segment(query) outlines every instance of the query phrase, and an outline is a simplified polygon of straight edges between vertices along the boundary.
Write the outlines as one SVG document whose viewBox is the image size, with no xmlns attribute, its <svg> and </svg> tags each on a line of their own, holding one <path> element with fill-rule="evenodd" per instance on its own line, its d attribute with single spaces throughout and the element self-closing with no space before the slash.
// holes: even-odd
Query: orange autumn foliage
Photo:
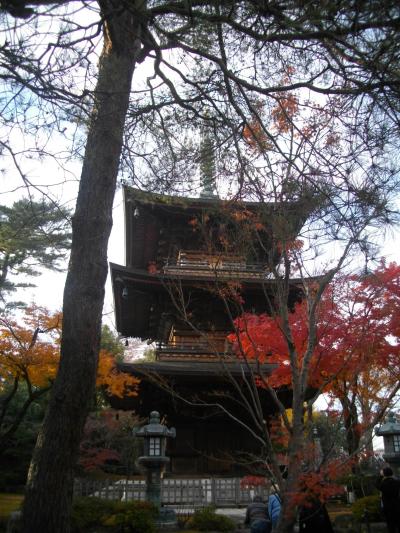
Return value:
<svg viewBox="0 0 400 533">
<path fill-rule="evenodd" d="M 139 384 L 139 380 L 132 375 L 119 371 L 116 365 L 115 357 L 111 354 L 104 350 L 101 350 L 99 356 L 99 360 L 96 383 L 97 387 L 104 387 L 108 395 L 120 397 L 137 395 L 137 385 Z"/>
<path fill-rule="evenodd" d="M 289 93 L 284 96 L 279 95 L 276 99 L 277 101 L 276 106 L 272 110 L 271 114 L 276 128 L 280 133 L 286 133 L 291 130 L 292 125 L 292 121 L 298 112 L 299 108 L 299 103 L 298 98 L 294 95 Z"/>
<path fill-rule="evenodd" d="M 264 126 L 261 117 L 263 110 L 263 103 L 257 102 L 254 107 L 256 111 L 250 120 L 248 120 L 243 129 L 242 135 L 246 143 L 252 151 L 259 154 L 272 149 L 274 145 L 265 125 Z M 274 95 L 276 103 L 271 111 L 271 117 L 272 123 L 278 133 L 288 133 L 293 127 L 293 122 L 299 111 L 299 99 L 295 94 L 291 93 L 279 94 Z M 290 66 L 287 73 L 283 78 L 282 83 L 290 83 L 290 75 L 294 72 Z M 311 126 L 308 126 L 308 128 L 311 134 Z"/>
<path fill-rule="evenodd" d="M 263 128 L 258 119 L 254 117 L 244 126 L 243 131 L 243 137 L 245 141 L 251 150 L 255 152 L 260 153 L 272 148 L 272 144 Z"/>
<path fill-rule="evenodd" d="M 278 241 L 275 246 L 277 251 L 280 255 L 283 253 L 287 254 L 288 258 L 293 259 L 295 258 L 297 253 L 301 251 L 305 243 L 300 239 L 293 239 L 295 240 L 290 240 L 283 242 Z"/>
<path fill-rule="evenodd" d="M 282 418 L 279 416 L 271 417 L 269 421 L 269 432 L 272 444 L 280 457 L 281 464 L 285 464 L 285 460 L 283 454 L 287 449 L 289 442 L 289 434 L 287 430 L 282 422 Z"/>
<path fill-rule="evenodd" d="M 59 358 L 59 351 L 62 323 L 61 313 L 57 312 L 53 313 L 42 307 L 32 306 L 25 309 L 23 317 L 19 320 L 3 318 L 0 319 L 0 395 L 6 387 L 16 379 L 29 383 L 31 387 L 39 388 L 48 387 L 54 379 L 58 370 Z M 103 387 L 109 395 L 126 396 L 136 395 L 136 389 L 139 381 L 134 377 L 119 371 L 116 366 L 115 358 L 105 350 L 101 350 L 99 357 L 98 373 L 96 382 L 98 387 Z"/>
<path fill-rule="evenodd" d="M 12 381 L 16 378 L 30 382 L 33 387 L 47 387 L 55 377 L 57 371 L 59 358 L 59 342 L 61 330 L 61 313 L 50 313 L 43 308 L 33 306 L 25 309 L 24 317 L 21 321 L 9 320 L 4 317 L 0 318 L 0 393 Z"/>
</svg>

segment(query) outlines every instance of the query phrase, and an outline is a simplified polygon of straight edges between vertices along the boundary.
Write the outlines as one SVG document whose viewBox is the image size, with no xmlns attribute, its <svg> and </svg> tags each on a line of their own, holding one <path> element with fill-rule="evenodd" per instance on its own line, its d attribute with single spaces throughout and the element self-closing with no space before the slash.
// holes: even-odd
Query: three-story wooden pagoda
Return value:
<svg viewBox="0 0 400 533">
<path fill-rule="evenodd" d="M 141 377 L 138 398 L 113 399 L 114 406 L 134 409 L 140 416 L 147 416 L 150 411 L 157 410 L 166 415 L 169 425 L 176 427 L 177 439 L 170 445 L 171 471 L 175 473 L 196 474 L 237 474 L 243 469 L 235 458 L 236 452 L 260 454 L 260 444 L 221 410 L 218 403 L 246 419 L 247 415 L 235 399 L 235 387 L 240 386 L 243 375 L 256 370 L 248 362 L 236 357 L 226 336 L 233 331 L 233 320 L 245 311 L 258 313 L 266 312 L 273 306 L 278 283 L 270 271 L 279 263 L 279 232 L 295 237 L 304 221 L 304 208 L 299 204 L 273 204 L 250 202 L 228 202 L 210 194 L 199 198 L 186 198 L 148 193 L 125 187 L 126 266 L 111 264 L 111 271 L 117 329 L 122 336 L 139 338 L 155 345 L 155 362 L 124 363 L 123 369 Z M 293 280 L 288 301 L 289 307 L 301 298 L 301 285 Z M 274 407 L 266 391 L 261 393 L 265 415 L 273 413 Z M 258 371 L 268 375 L 272 365 L 264 364 Z"/>
</svg>

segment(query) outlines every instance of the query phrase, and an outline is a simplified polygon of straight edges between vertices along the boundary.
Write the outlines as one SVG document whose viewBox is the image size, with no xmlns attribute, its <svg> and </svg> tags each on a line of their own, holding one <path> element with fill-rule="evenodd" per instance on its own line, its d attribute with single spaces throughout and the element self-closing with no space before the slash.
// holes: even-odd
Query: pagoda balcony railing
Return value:
<svg viewBox="0 0 400 533">
<path fill-rule="evenodd" d="M 384 451 L 383 455 L 383 459 L 388 462 L 396 462 L 400 463 L 400 452 L 390 451 Z"/>
<path fill-rule="evenodd" d="M 223 357 L 232 357 L 234 353 L 230 344 L 225 345 L 204 341 L 181 341 L 174 343 L 159 343 L 156 350 L 158 359 L 166 357 L 171 358 L 185 357 L 186 358 L 198 358 L 205 357 L 208 359 L 217 359 Z"/>
<path fill-rule="evenodd" d="M 248 263 L 240 258 L 225 256 L 212 255 L 196 252 L 180 252 L 177 258 L 168 258 L 164 265 L 164 273 L 171 274 L 187 275 L 189 276 L 194 275 L 206 277 L 214 276 L 229 277 L 244 277 L 268 279 L 273 276 L 264 263 Z"/>
</svg>

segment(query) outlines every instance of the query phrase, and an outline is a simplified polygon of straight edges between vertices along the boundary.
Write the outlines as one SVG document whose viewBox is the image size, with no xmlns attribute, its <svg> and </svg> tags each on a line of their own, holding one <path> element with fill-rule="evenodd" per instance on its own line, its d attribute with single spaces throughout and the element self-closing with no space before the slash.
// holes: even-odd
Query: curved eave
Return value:
<svg viewBox="0 0 400 533">
<path fill-rule="evenodd" d="M 114 302 L 114 306 L 117 331 L 123 336 L 130 337 L 138 337 L 144 340 L 149 338 L 149 318 L 151 310 L 151 292 L 158 292 L 163 289 L 159 280 L 153 279 L 139 271 L 135 271 L 122 266 L 110 263 L 110 270 Z M 124 298 L 123 291 L 125 287 L 128 291 L 128 295 Z"/>
<path fill-rule="evenodd" d="M 123 372 L 132 374 L 139 377 L 148 376 L 146 377 L 157 376 L 178 378 L 183 377 L 185 378 L 190 377 L 208 380 L 210 378 L 224 380 L 230 376 L 237 378 L 244 376 L 250 376 L 251 374 L 269 376 L 275 367 L 277 366 L 273 364 L 266 364 L 260 365 L 258 371 L 256 363 L 249 362 L 241 362 L 237 361 L 231 362 L 222 362 L 218 361 L 212 362 L 185 361 L 179 362 L 170 361 L 166 362 L 153 362 L 123 363 L 117 366 Z"/>
<path fill-rule="evenodd" d="M 215 287 L 216 278 L 212 274 L 208 277 L 203 275 L 199 276 L 183 277 L 176 274 L 151 274 L 144 270 L 134 269 L 110 263 L 117 331 L 122 335 L 128 337 L 138 337 L 144 340 L 155 337 L 149 325 L 154 303 L 159 297 L 168 298 L 168 286 L 177 283 L 184 289 L 194 287 L 207 289 L 211 284 Z M 280 280 L 242 277 L 233 279 L 241 284 L 241 291 L 244 297 L 254 295 L 262 297 L 266 288 L 273 288 Z M 298 299 L 301 292 L 302 280 L 291 280 L 292 290 L 292 301 Z M 219 282 L 232 281 L 232 278 L 219 278 Z"/>
<path fill-rule="evenodd" d="M 292 219 L 292 226 L 289 237 L 294 239 L 307 219 L 315 208 L 315 201 L 309 198 L 292 202 L 268 202 L 232 201 L 215 198 L 194 198 L 173 196 L 147 192 L 125 186 L 124 191 L 125 231 L 126 265 L 132 265 L 136 261 L 142 261 L 144 250 L 152 240 L 156 240 L 159 229 L 159 220 L 165 218 L 184 217 L 188 219 L 205 210 L 215 210 L 221 208 L 241 208 L 255 212 L 266 211 L 271 218 L 277 216 Z M 147 214 L 137 217 L 135 215 L 136 208 L 142 208 Z M 277 255 L 275 263 L 279 259 Z"/>
<path fill-rule="evenodd" d="M 237 392 L 236 387 L 241 384 L 244 379 L 249 380 L 251 371 L 257 378 L 257 373 L 254 364 L 235 362 L 222 364 L 221 362 L 197 362 L 190 361 L 181 363 L 171 362 L 123 363 L 118 365 L 119 369 L 140 379 L 138 396 L 120 398 L 112 395 L 109 399 L 112 406 L 119 409 L 135 410 L 140 416 L 147 416 L 149 411 L 162 407 L 164 413 L 176 410 L 181 418 L 183 407 L 187 407 L 181 398 L 192 399 L 197 407 L 201 407 L 204 400 L 213 402 L 217 399 L 237 409 L 238 405 L 235 399 Z M 265 413 L 270 415 L 278 410 L 268 389 L 260 388 L 259 393 Z M 291 406 L 292 392 L 287 386 L 274 390 L 282 403 L 287 407 Z M 262 364 L 261 371 L 263 376 L 269 376 L 276 365 Z"/>
<path fill-rule="evenodd" d="M 389 436 L 400 435 L 400 427 L 396 427 L 398 428 L 381 428 L 377 430 L 376 431 L 376 435 L 379 436 L 386 437 L 384 436 Z"/>
<path fill-rule="evenodd" d="M 187 197 L 155 193 L 144 191 L 127 186 L 125 186 L 124 191 L 125 203 L 135 203 L 136 205 L 149 206 L 155 209 L 159 209 L 166 212 L 184 212 L 197 211 L 203 208 L 212 208 L 219 206 L 239 205 L 251 209 L 259 209 L 261 205 L 272 208 L 278 204 L 275 202 L 264 202 L 264 203 L 248 201 L 228 200 L 221 199 L 217 197 L 210 198 L 206 197 Z M 289 202 L 281 202 L 279 205 L 291 205 Z"/>
</svg>

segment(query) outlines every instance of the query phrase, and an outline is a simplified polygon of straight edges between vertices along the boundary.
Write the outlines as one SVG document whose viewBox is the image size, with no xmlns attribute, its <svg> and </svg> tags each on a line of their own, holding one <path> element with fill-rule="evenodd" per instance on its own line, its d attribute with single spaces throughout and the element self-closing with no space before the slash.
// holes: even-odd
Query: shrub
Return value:
<svg viewBox="0 0 400 533">
<path fill-rule="evenodd" d="M 381 514 L 381 505 L 380 494 L 375 494 L 377 495 L 368 496 L 358 499 L 352 506 L 351 510 L 356 519 L 360 522 L 364 520 L 365 512 L 367 513 L 369 521 L 374 522 L 380 521 L 382 519 Z"/>
<path fill-rule="evenodd" d="M 121 502 L 96 498 L 87 497 L 78 499 L 74 501 L 72 515 L 73 531 L 76 533 L 85 532 L 94 527 L 104 527 L 105 531 L 116 532 L 143 533 L 153 533 L 155 530 L 155 522 L 158 512 L 155 506 L 147 502 Z"/>
<path fill-rule="evenodd" d="M 355 492 L 357 498 L 361 498 L 379 493 L 376 488 L 376 484 L 377 476 L 373 474 L 365 474 L 363 475 L 351 475 L 346 478 L 345 481 L 349 489 Z"/>
<path fill-rule="evenodd" d="M 231 531 L 235 529 L 235 522 L 231 519 L 225 516 L 221 515 L 217 515 L 214 508 L 210 507 L 206 507 L 206 508 L 196 511 L 189 521 L 188 526 L 196 530 L 203 531 Z"/>
</svg>

